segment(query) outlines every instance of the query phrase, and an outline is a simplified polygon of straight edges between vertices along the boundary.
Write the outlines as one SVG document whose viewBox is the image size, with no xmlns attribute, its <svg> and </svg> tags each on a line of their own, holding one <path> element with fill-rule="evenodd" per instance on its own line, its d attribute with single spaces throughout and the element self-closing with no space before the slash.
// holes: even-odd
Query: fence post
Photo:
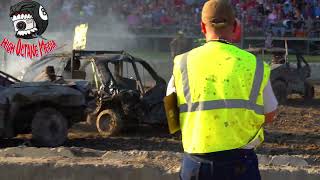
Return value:
<svg viewBox="0 0 320 180">
<path fill-rule="evenodd" d="M 241 18 L 241 24 L 240 22 L 241 26 L 241 37 L 240 46 L 242 50 L 244 47 L 245 34 L 244 31 L 245 33 L 244 25 L 245 21 L 244 23 L 245 17 L 245 15 L 242 15 Z"/>
<path fill-rule="evenodd" d="M 308 36 L 307 41 L 307 55 L 310 55 L 310 38 Z"/>
</svg>

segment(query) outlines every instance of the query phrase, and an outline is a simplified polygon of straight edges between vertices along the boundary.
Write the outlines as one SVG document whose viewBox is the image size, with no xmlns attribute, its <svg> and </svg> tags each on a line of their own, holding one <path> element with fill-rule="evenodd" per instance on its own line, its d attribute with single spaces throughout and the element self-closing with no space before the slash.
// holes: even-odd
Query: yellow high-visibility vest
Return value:
<svg viewBox="0 0 320 180">
<path fill-rule="evenodd" d="M 262 142 L 264 138 L 262 126 L 264 122 L 263 90 L 267 84 L 270 73 L 270 67 L 262 61 L 256 59 L 254 55 L 238 48 L 234 45 L 218 41 L 210 41 L 204 45 L 176 57 L 174 61 L 174 68 L 173 72 L 177 94 L 177 99 L 180 112 L 180 122 L 184 151 L 188 153 L 209 153 L 240 148 Z"/>
</svg>

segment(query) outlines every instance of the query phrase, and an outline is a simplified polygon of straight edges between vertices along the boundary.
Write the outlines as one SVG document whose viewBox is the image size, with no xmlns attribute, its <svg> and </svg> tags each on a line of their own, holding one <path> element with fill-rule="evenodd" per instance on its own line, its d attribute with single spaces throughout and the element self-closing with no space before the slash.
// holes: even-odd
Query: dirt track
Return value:
<svg viewBox="0 0 320 180">
<path fill-rule="evenodd" d="M 271 124 L 266 125 L 266 133 L 265 142 L 262 146 L 258 148 L 257 153 L 264 155 L 282 155 L 280 154 L 297 155 L 302 156 L 311 165 L 320 165 L 320 92 L 318 87 L 315 101 L 305 103 L 299 98 L 295 97 L 289 100 L 288 105 L 279 107 L 278 115 L 275 121 Z M 182 152 L 182 148 L 179 135 L 172 136 L 167 133 L 167 129 L 159 127 L 155 128 L 145 126 L 135 130 L 134 132 L 127 132 L 120 136 L 114 137 L 104 138 L 98 135 L 95 130 L 84 125 L 79 124 L 70 131 L 69 135 L 69 139 L 64 146 L 69 147 L 89 148 L 90 149 L 108 151 L 128 151 L 132 150 L 153 151 L 161 151 Z M 30 138 L 30 135 L 24 135 L 12 140 L 3 140 L 0 144 L 1 148 L 18 146 L 24 143 L 26 139 Z"/>
<path fill-rule="evenodd" d="M 284 106 L 280 106 L 276 120 L 272 124 L 266 125 L 266 140 L 262 147 L 258 148 L 258 152 L 262 154 L 278 155 L 278 154 L 301 155 L 308 157 L 309 156 L 312 160 L 308 163 L 320 165 L 320 98 L 319 100 L 320 95 L 318 90 L 317 94 L 317 98 L 311 102 L 305 103 L 302 99 L 294 97 L 288 101 L 288 105 Z"/>
<path fill-rule="evenodd" d="M 290 97 L 287 106 L 280 106 L 276 120 L 271 124 L 266 125 L 265 143 L 257 150 L 259 154 L 274 155 L 286 154 L 291 155 L 300 155 L 309 159 L 309 164 L 320 165 L 320 88 L 317 86 L 316 99 L 310 102 L 306 103 L 299 97 Z M 142 127 L 135 132 L 131 132 L 121 136 L 104 139 L 95 134 L 83 134 L 81 138 L 77 133 L 71 133 L 69 142 L 65 145 L 72 146 L 86 147 L 103 150 L 141 150 L 150 151 L 154 150 L 159 151 L 166 151 L 181 152 L 182 148 L 179 135 L 172 136 L 167 134 L 167 130 L 164 128 L 158 128 Z"/>
</svg>

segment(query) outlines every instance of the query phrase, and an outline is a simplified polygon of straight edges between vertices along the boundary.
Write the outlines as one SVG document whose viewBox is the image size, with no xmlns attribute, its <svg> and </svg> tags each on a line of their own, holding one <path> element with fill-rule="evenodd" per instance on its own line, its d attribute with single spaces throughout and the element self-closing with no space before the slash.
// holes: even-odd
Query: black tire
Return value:
<svg viewBox="0 0 320 180">
<path fill-rule="evenodd" d="M 315 94 L 314 85 L 313 87 L 310 83 L 306 82 L 305 83 L 305 91 L 303 97 L 306 101 L 309 101 L 313 99 Z"/>
<path fill-rule="evenodd" d="M 56 109 L 52 108 L 43 108 L 36 112 L 35 116 L 33 117 L 32 124 L 32 139 L 36 144 L 40 146 L 51 147 L 56 147 L 61 145 L 67 140 L 68 128 L 68 123 L 64 116 L 58 111 Z"/>
<path fill-rule="evenodd" d="M 116 111 L 112 109 L 108 109 L 99 113 L 98 118 L 97 116 L 96 126 L 98 130 L 98 131 L 102 136 L 107 137 L 112 135 L 116 135 L 120 133 L 123 129 L 124 125 L 123 121 L 119 113 Z"/>
<path fill-rule="evenodd" d="M 277 100 L 279 104 L 285 104 L 287 100 L 287 87 L 285 83 L 285 82 L 278 80 L 276 81 L 272 84 L 272 87 Z"/>
</svg>

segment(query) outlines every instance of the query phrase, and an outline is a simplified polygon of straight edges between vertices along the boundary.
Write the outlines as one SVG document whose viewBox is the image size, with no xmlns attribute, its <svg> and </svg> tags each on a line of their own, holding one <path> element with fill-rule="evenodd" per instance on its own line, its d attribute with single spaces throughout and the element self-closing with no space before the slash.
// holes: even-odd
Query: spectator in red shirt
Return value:
<svg viewBox="0 0 320 180">
<path fill-rule="evenodd" d="M 185 4 L 184 0 L 174 0 L 174 3 L 176 7 L 180 7 Z"/>
</svg>

